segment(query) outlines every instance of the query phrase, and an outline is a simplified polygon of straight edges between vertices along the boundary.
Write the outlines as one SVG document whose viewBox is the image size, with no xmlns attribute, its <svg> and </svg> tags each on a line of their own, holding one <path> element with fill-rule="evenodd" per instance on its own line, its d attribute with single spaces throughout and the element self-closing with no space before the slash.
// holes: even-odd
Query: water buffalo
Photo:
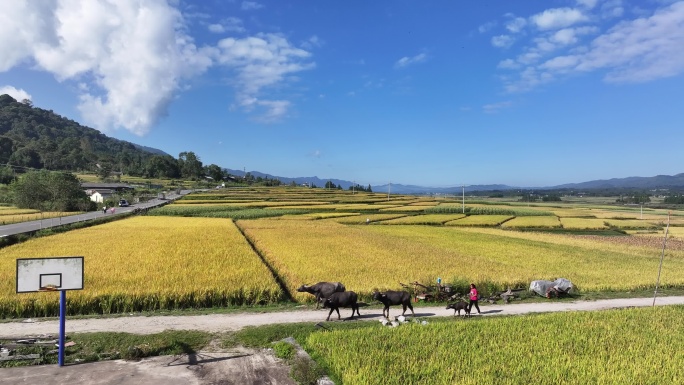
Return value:
<svg viewBox="0 0 684 385">
<path fill-rule="evenodd" d="M 407 306 L 411 311 L 414 317 L 415 315 L 411 302 L 411 297 L 409 293 L 405 291 L 387 291 L 383 292 L 374 292 L 372 299 L 379 301 L 384 304 L 383 315 L 387 318 L 389 318 L 389 307 L 395 305 L 402 305 L 403 309 L 402 316 L 406 313 Z"/>
<path fill-rule="evenodd" d="M 461 310 L 464 310 L 464 317 L 469 316 L 470 314 L 469 304 L 464 301 L 460 301 L 455 303 L 449 304 L 447 305 L 446 309 L 454 309 L 454 316 L 456 316 L 456 312 L 460 317 L 460 315 Z"/>
<path fill-rule="evenodd" d="M 308 292 L 316 297 L 316 308 L 318 310 L 321 299 L 326 299 L 331 295 L 336 292 L 345 292 L 345 286 L 339 282 L 320 282 L 310 286 L 303 285 L 296 290 L 299 292 Z"/>
<path fill-rule="evenodd" d="M 360 317 L 359 306 L 357 302 L 357 294 L 352 291 L 347 291 L 345 292 L 336 292 L 330 295 L 324 302 L 323 308 L 331 308 L 326 321 L 329 321 L 330 316 L 333 311 L 337 311 L 339 321 L 340 317 L 339 307 L 345 308 L 352 307 L 352 313 L 351 318 L 353 319 L 355 311 Z"/>
</svg>

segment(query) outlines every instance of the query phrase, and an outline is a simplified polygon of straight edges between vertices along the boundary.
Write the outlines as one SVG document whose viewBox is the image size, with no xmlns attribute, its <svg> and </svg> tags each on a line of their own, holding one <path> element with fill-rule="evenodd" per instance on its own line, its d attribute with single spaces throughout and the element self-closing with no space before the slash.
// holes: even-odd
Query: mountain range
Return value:
<svg viewBox="0 0 684 385">
<path fill-rule="evenodd" d="M 396 184 L 371 185 L 372 192 L 387 192 L 399 194 L 440 194 L 457 195 L 463 192 L 486 191 L 531 190 L 585 190 L 608 189 L 661 189 L 684 188 L 684 172 L 673 176 L 661 175 L 650 177 L 638 177 L 616 178 L 605 180 L 596 180 L 585 182 L 543 187 L 530 187 L 512 186 L 500 184 L 454 186 L 450 187 L 436 187 Z M 334 179 L 322 179 L 315 176 L 311 177 L 288 177 L 276 176 L 256 171 L 249 171 L 252 176 L 273 179 L 278 179 L 285 184 L 289 184 L 294 181 L 298 185 L 305 184 L 323 187 L 329 181 L 347 190 L 354 183 L 346 180 Z M 224 169 L 230 174 L 241 177 L 246 174 L 243 170 Z"/>
</svg>

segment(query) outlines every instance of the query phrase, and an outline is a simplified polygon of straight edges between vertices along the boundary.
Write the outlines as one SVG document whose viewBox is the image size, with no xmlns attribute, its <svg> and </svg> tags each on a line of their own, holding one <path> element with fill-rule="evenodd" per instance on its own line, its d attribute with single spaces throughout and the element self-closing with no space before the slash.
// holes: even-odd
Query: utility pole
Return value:
<svg viewBox="0 0 684 385">
<path fill-rule="evenodd" d="M 389 202 L 390 198 L 391 184 L 391 180 L 389 183 L 388 181 L 388 194 L 387 199 Z"/>
<path fill-rule="evenodd" d="M 462 212 L 464 215 L 465 211 L 465 198 L 464 190 L 465 186 L 463 184 L 462 186 Z"/>
</svg>

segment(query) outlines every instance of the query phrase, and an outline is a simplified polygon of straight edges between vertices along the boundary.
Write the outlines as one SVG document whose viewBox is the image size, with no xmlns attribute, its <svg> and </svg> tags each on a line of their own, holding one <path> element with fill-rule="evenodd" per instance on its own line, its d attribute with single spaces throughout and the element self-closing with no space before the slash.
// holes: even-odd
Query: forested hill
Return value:
<svg viewBox="0 0 684 385">
<path fill-rule="evenodd" d="M 7 94 L 0 96 L 0 163 L 29 168 L 72 171 L 95 171 L 102 167 L 132 175 L 143 175 L 147 162 L 153 157 L 172 157 L 158 150 L 138 146 L 128 142 L 108 137 L 97 130 L 83 126 L 72 120 L 63 117 L 49 110 L 33 107 L 29 101 L 19 102 Z"/>
</svg>

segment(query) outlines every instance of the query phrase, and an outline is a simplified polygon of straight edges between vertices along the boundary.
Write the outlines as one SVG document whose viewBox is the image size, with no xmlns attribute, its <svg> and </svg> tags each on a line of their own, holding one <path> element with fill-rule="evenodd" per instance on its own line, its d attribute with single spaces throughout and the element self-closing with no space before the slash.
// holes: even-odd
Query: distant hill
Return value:
<svg viewBox="0 0 684 385">
<path fill-rule="evenodd" d="M 657 189 L 677 187 L 684 187 L 684 173 L 680 173 L 672 176 L 666 175 L 659 175 L 652 177 L 636 177 L 616 178 L 605 180 L 597 180 L 579 183 L 566 184 L 555 186 L 556 189 L 598 189 L 621 188 Z"/>
<path fill-rule="evenodd" d="M 134 143 L 130 143 L 132 144 L 138 149 L 153 154 L 173 157 L 173 156 L 161 150 L 155 148 L 139 145 Z"/>
<path fill-rule="evenodd" d="M 606 180 L 598 180 L 586 182 L 544 187 L 530 187 L 512 186 L 500 184 L 478 185 L 466 185 L 463 191 L 463 186 L 441 187 L 433 187 L 397 184 L 391 184 L 389 193 L 398 194 L 440 194 L 457 195 L 463 192 L 504 191 L 523 189 L 528 190 L 552 190 L 575 189 L 587 190 L 610 189 L 645 189 L 684 188 L 684 172 L 673 176 L 661 175 L 653 177 L 639 177 L 617 178 Z M 346 190 L 354 183 L 350 181 L 337 179 L 321 179 L 317 177 L 297 177 L 293 178 L 277 176 L 257 171 L 249 171 L 256 177 L 278 179 L 285 184 L 289 184 L 293 181 L 299 185 L 305 183 L 314 184 L 318 187 L 323 187 L 330 180 L 336 185 L 340 185 Z M 372 191 L 377 192 L 388 192 L 388 184 L 381 185 L 371 185 Z M 244 176 L 245 171 L 226 169 L 231 175 Z"/>
<path fill-rule="evenodd" d="M 97 130 L 79 124 L 52 111 L 34 107 L 29 103 L 19 102 L 7 94 L 0 96 L 0 164 L 10 163 L 14 167 L 71 171 L 94 171 L 102 165 L 107 165 L 114 171 L 119 171 L 131 175 L 141 175 L 149 158 L 156 155 L 170 156 L 163 151 L 108 137 Z"/>
</svg>

